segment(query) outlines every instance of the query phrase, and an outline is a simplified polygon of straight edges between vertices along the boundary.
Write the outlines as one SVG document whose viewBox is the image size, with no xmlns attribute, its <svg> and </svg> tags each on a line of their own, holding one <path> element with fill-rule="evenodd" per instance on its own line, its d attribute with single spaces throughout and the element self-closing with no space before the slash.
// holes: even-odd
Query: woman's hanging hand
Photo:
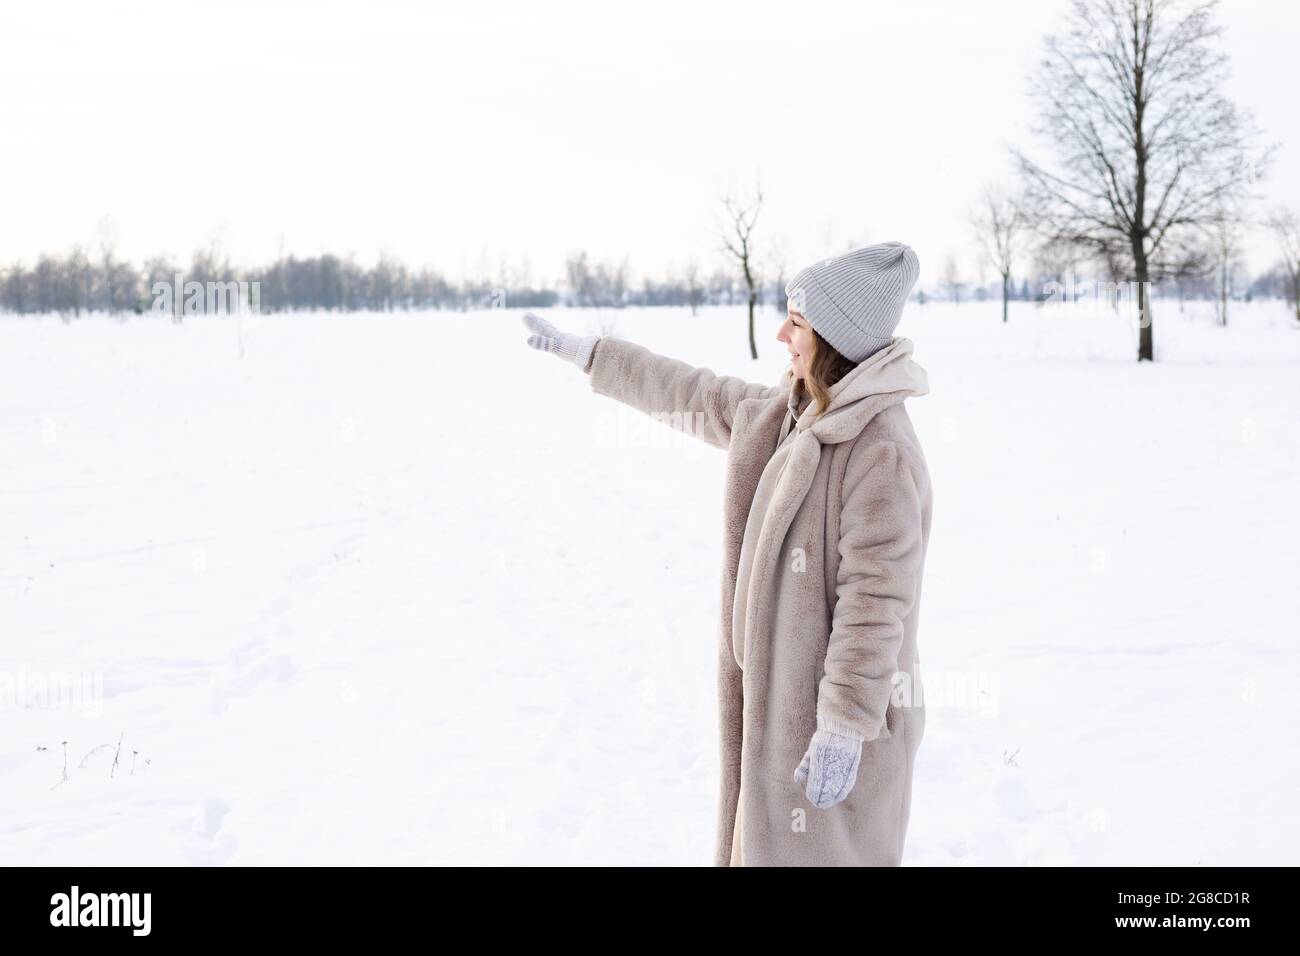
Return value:
<svg viewBox="0 0 1300 956">
<path fill-rule="evenodd" d="M 834 725 L 818 716 L 818 727 L 801 762 L 794 775 L 794 781 L 804 787 L 809 802 L 819 809 L 829 808 L 847 797 L 855 784 L 860 760 L 863 738 L 848 728 Z"/>
<path fill-rule="evenodd" d="M 532 312 L 526 312 L 523 317 L 523 324 L 535 334 L 528 336 L 527 344 L 538 350 L 548 352 L 576 365 L 585 372 L 590 362 L 594 347 L 600 336 L 583 336 L 559 331 L 554 325 Z"/>
</svg>

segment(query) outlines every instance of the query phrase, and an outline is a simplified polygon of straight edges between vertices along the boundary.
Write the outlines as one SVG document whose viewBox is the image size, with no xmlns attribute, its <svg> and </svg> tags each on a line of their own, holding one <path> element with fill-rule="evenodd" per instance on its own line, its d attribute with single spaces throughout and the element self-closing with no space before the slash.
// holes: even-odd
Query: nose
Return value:
<svg viewBox="0 0 1300 956">
<path fill-rule="evenodd" d="M 778 329 L 777 337 L 778 341 L 785 343 L 790 341 L 787 330 L 790 325 L 790 322 L 788 318 Z"/>
</svg>

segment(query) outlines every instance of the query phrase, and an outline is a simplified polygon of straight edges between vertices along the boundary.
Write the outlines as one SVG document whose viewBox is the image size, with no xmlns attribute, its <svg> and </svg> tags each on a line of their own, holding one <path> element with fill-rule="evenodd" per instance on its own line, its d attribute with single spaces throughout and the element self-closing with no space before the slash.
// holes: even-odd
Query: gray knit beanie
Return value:
<svg viewBox="0 0 1300 956">
<path fill-rule="evenodd" d="M 817 333 L 850 361 L 857 363 L 890 343 L 909 294 L 919 275 L 919 261 L 911 247 L 901 242 L 889 241 L 863 247 L 837 257 L 822 260 L 801 270 L 785 286 L 791 309 L 802 314 Z"/>
</svg>

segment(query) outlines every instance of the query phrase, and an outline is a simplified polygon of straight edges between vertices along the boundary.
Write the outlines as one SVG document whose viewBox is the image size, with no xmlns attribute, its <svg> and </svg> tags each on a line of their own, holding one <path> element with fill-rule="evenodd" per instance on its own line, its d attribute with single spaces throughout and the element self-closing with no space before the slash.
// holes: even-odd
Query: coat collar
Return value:
<svg viewBox="0 0 1300 956">
<path fill-rule="evenodd" d="M 889 406 L 900 403 L 910 396 L 927 394 L 929 390 L 927 371 L 912 359 L 913 343 L 909 338 L 895 336 L 889 344 L 864 360 L 829 389 L 830 403 L 820 415 L 800 414 L 799 405 L 811 408 L 812 402 L 802 379 L 795 379 L 789 366 L 782 379 L 788 386 L 787 409 L 796 421 L 795 428 L 801 433 L 811 429 L 821 444 L 835 444 L 854 438 L 875 415 Z"/>
</svg>

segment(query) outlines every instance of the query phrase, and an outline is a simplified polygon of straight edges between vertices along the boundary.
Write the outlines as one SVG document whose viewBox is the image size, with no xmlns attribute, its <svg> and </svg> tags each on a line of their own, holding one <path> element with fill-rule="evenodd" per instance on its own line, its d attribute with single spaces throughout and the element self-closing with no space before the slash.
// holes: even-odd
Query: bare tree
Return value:
<svg viewBox="0 0 1300 956">
<path fill-rule="evenodd" d="M 103 217 L 97 227 L 97 243 L 100 257 L 99 276 L 99 285 L 95 297 L 97 304 L 106 311 L 111 313 L 120 311 L 125 304 L 122 300 L 125 296 L 124 290 L 119 290 L 119 285 L 130 276 L 129 270 L 124 270 L 116 258 L 116 227 L 110 217 Z"/>
<path fill-rule="evenodd" d="M 63 263 L 65 279 L 70 291 L 71 308 L 74 315 L 79 317 L 83 310 L 89 313 L 92 309 L 92 298 L 95 287 L 95 272 L 94 267 L 82 246 L 76 244 Z"/>
<path fill-rule="evenodd" d="M 976 208 L 971 215 L 971 224 L 987 261 L 997 272 L 1002 280 L 1002 321 L 1007 323 L 1013 264 L 1019 254 L 1025 226 L 1023 212 L 1018 202 L 1001 189 L 990 184 L 984 187 Z"/>
<path fill-rule="evenodd" d="M 1248 184 L 1262 175 L 1275 146 L 1248 157 L 1255 133 L 1248 114 L 1237 109 L 1221 92 L 1227 72 L 1227 57 L 1209 45 L 1222 31 L 1211 19 L 1218 0 L 1074 0 L 1061 33 L 1049 37 L 1033 90 L 1039 117 L 1034 131 L 1057 153 L 1055 166 L 1042 165 L 1018 150 L 1012 151 L 1024 178 L 1034 226 L 1045 235 L 1071 242 L 1111 261 L 1125 262 L 1137 284 L 1140 325 L 1138 361 L 1154 359 L 1150 282 L 1170 273 L 1188 239 L 1222 201 L 1246 195 Z"/>
<path fill-rule="evenodd" d="M 758 358 L 755 334 L 755 306 L 757 302 L 760 280 L 757 273 L 754 243 L 754 229 L 762 204 L 761 188 L 756 183 L 752 197 L 739 198 L 729 193 L 721 198 L 726 218 L 721 233 L 722 248 L 733 258 L 740 269 L 747 289 L 749 347 L 753 360 Z"/>
<path fill-rule="evenodd" d="M 586 250 L 571 254 L 566 260 L 565 266 L 566 274 L 566 280 L 572 299 L 572 304 L 580 307 L 592 305 L 594 300 L 593 283 Z"/>
<path fill-rule="evenodd" d="M 1212 260 L 1214 272 L 1218 323 L 1223 326 L 1228 325 L 1228 302 L 1232 294 L 1236 272 L 1239 268 L 1242 251 L 1242 232 L 1244 219 L 1239 210 L 1225 202 L 1216 208 L 1204 227 Z"/>
<path fill-rule="evenodd" d="M 1075 272 L 1080 256 L 1080 250 L 1072 244 L 1040 238 L 1033 246 L 1031 271 L 1033 271 L 1038 287 L 1034 293 L 1040 306 L 1046 298 L 1046 285 L 1053 282 L 1060 284 L 1071 303 L 1077 301 L 1079 291 L 1074 282 Z"/>
<path fill-rule="evenodd" d="M 1273 213 L 1268 220 L 1268 225 L 1279 245 L 1282 255 L 1281 267 L 1285 278 L 1288 297 L 1295 312 L 1296 319 L 1300 322 L 1300 218 L 1292 209 L 1280 208 Z"/>
<path fill-rule="evenodd" d="M 1184 311 L 1185 300 L 1189 291 L 1195 289 L 1213 269 L 1212 255 L 1203 245 L 1186 248 L 1176 262 L 1171 277 L 1177 291 L 1180 313 Z"/>
<path fill-rule="evenodd" d="M 686 287 L 687 299 L 692 315 L 698 315 L 698 307 L 703 297 L 703 290 L 701 280 L 701 265 L 695 257 L 691 256 L 687 261 L 684 270 L 684 280 Z"/>
<path fill-rule="evenodd" d="M 617 266 L 601 263 L 597 269 L 597 275 L 603 294 L 604 304 L 609 304 L 616 308 L 623 308 L 626 304 L 626 294 L 630 269 L 628 258 L 626 254 Z"/>
<path fill-rule="evenodd" d="M 409 277 L 407 267 L 400 261 L 386 250 L 382 250 L 371 274 L 371 285 L 372 308 L 381 311 L 392 311 L 406 307 L 408 303 Z M 490 281 L 480 273 L 479 278 L 471 283 L 475 295 L 481 294 L 485 288 L 490 288 Z"/>
<path fill-rule="evenodd" d="M 31 280 L 21 262 L 16 262 L 0 275 L 0 307 L 15 313 L 22 313 L 32 310 L 33 304 L 31 293 Z"/>
<path fill-rule="evenodd" d="M 707 293 L 710 301 L 714 303 L 723 303 L 730 305 L 734 303 L 735 299 L 734 293 L 736 284 L 734 278 L 726 271 L 717 267 L 707 279 Z"/>
<path fill-rule="evenodd" d="M 956 258 L 951 253 L 944 258 L 943 271 L 943 283 L 948 289 L 952 301 L 956 303 L 960 301 L 961 282 L 959 268 Z"/>
<path fill-rule="evenodd" d="M 581 251 L 570 256 L 566 261 L 566 275 L 572 298 L 572 304 L 582 307 L 610 307 L 621 308 L 626 305 L 629 270 L 629 264 L 627 256 L 617 266 L 604 263 L 590 264 L 586 251 Z"/>
<path fill-rule="evenodd" d="M 785 291 L 785 287 L 790 269 L 791 254 L 789 237 L 785 233 L 773 238 L 768 251 L 766 271 L 772 276 L 775 292 L 773 299 L 773 306 L 782 316 L 788 311 L 788 297 Z"/>
</svg>

